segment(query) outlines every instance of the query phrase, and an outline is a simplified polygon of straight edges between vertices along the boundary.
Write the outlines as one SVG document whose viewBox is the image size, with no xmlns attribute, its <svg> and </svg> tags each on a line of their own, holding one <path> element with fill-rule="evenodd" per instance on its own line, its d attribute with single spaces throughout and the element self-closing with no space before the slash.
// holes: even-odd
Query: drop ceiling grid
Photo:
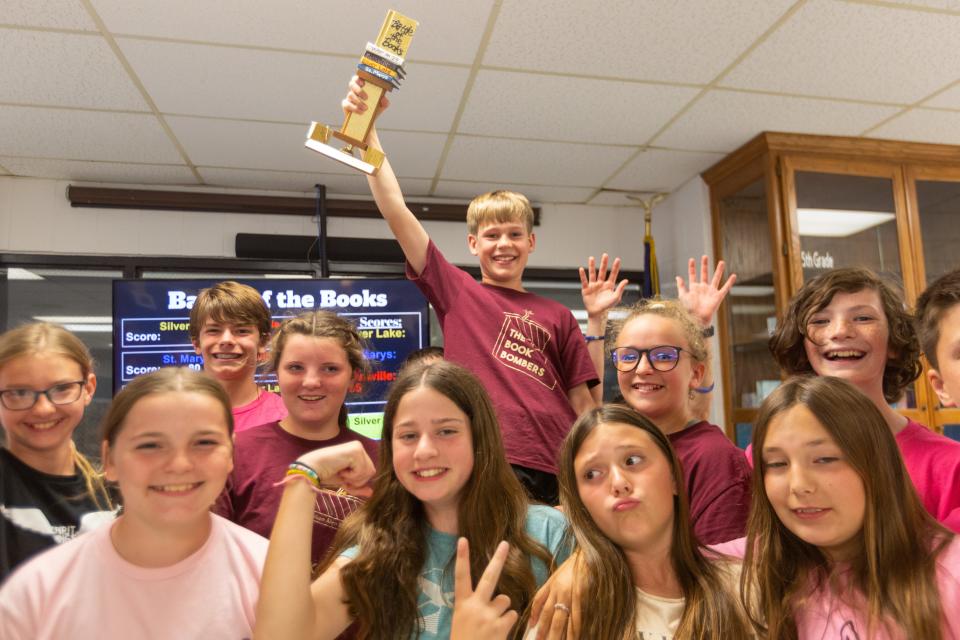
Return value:
<svg viewBox="0 0 960 640">
<path fill-rule="evenodd" d="M 849 94 L 822 101 L 803 96 L 807 86 L 714 88 L 710 74 L 749 52 L 717 85 L 728 87 L 785 32 L 807 33 L 801 22 L 819 14 L 860 16 L 897 15 L 909 25 L 954 21 L 953 3 L 810 0 L 753 51 L 751 43 L 794 5 L 791 1 L 744 3 L 733 0 L 686 4 L 610 0 L 600 12 L 574 0 L 542 4 L 516 0 L 436 3 L 423 0 L 397 7 L 422 22 L 411 52 L 410 77 L 383 120 L 385 145 L 405 181 L 435 179 L 433 195 L 469 196 L 501 182 L 567 199 L 607 183 L 618 184 L 650 158 L 664 158 L 646 182 L 685 183 L 693 156 L 728 152 L 764 128 L 855 136 L 880 124 L 871 137 L 888 130 L 912 139 L 910 126 L 924 127 L 911 113 L 916 102 L 878 92 L 865 97 Z M 79 0 L 62 5 L 56 16 L 33 3 L 0 0 L 1 20 L 34 29 L 10 30 L 21 41 L 97 41 L 92 35 L 45 32 L 41 29 L 96 29 L 81 7 L 92 6 L 118 47 L 162 123 L 167 121 L 173 145 L 181 144 L 186 158 L 155 158 L 157 150 L 124 148 L 101 141 L 89 156 L 60 132 L 85 127 L 90 119 L 75 109 L 56 109 L 62 123 L 51 130 L 60 139 L 31 146 L 4 133 L 6 104 L 26 97 L 26 87 L 0 79 L 0 137 L 2 152 L 42 158 L 34 170 L 52 172 L 55 157 L 73 174 L 103 175 L 110 161 L 163 164 L 174 170 L 196 164 L 198 181 L 221 170 L 220 181 L 238 183 L 242 171 L 252 172 L 266 188 L 272 175 L 280 188 L 296 187 L 319 168 L 339 181 L 336 165 L 301 148 L 306 120 L 339 121 L 339 100 L 362 41 L 372 38 L 389 3 L 362 3 L 345 8 L 339 0 L 282 0 L 267 6 L 252 0 L 212 0 L 205 2 L 130 3 L 120 0 Z M 955 74 L 939 78 L 917 80 L 939 89 L 918 105 L 960 110 Z M 83 90 L 56 96 L 35 88 L 37 103 L 73 100 L 82 109 L 125 110 L 125 106 L 83 103 Z M 952 28 L 937 30 L 922 47 L 952 46 Z M 530 146 L 530 168 L 517 167 L 506 155 Z M 930 66 L 921 54 L 902 47 L 912 71 Z M 501 11 L 483 49 L 482 26 L 495 6 Z M 89 81 L 109 83 L 129 78 L 106 71 Z M 844 24 L 847 41 L 858 43 L 860 27 Z M 343 179 L 344 189 L 362 192 L 363 181 Z M 153 134 L 147 129 L 132 137 L 138 147 Z M 47 122 L 42 109 L 18 112 Z M 124 95 L 106 88 L 99 94 L 114 101 Z M 566 149 L 557 157 L 537 154 L 553 147 Z M 440 165 L 445 135 L 449 147 L 447 165 Z M 654 143 L 656 154 L 629 157 Z M 476 82 L 467 86 L 471 60 L 476 66 Z M 43 124 L 27 122 L 24 128 L 38 133 Z M 101 126 L 96 137 L 118 134 Z M 566 140 L 594 144 L 564 147 Z M 455 115 L 466 92 L 458 127 Z M 28 46 L 17 53 L 29 63 Z M 609 167 L 610 174 L 597 176 L 598 167 Z M 882 70 L 889 56 L 873 63 Z M 4 97 L 5 88 L 23 93 Z M 82 159 L 101 161 L 85 168 Z"/>
<path fill-rule="evenodd" d="M 723 80 L 721 85 L 834 98 L 856 98 L 909 104 L 957 79 L 960 66 L 960 17 L 830 0 L 809 0 L 791 20 L 769 38 Z"/>
<path fill-rule="evenodd" d="M 162 164 L 119 163 L 115 162 L 68 160 L 46 158 L 0 157 L 0 165 L 9 167 L 11 172 L 18 175 L 28 175 L 32 177 L 54 179 L 63 179 L 92 182 L 137 182 L 145 184 L 153 183 L 168 185 L 197 185 L 197 180 L 187 167 L 182 165 Z"/>
</svg>

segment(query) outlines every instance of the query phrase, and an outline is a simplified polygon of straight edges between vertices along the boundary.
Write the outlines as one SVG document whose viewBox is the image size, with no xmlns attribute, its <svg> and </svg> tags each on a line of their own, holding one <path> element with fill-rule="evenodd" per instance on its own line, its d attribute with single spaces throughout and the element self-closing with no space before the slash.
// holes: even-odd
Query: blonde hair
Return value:
<svg viewBox="0 0 960 640">
<path fill-rule="evenodd" d="M 370 371 L 370 364 L 365 355 L 363 341 L 353 323 L 330 311 L 314 310 L 284 321 L 271 338 L 269 368 L 273 372 L 277 371 L 287 342 L 290 335 L 303 335 L 309 337 L 334 339 L 345 351 L 349 367 L 361 378 Z M 340 411 L 338 425 L 346 428 L 347 414 L 346 405 L 342 405 Z"/>
<path fill-rule="evenodd" d="M 616 325 L 613 334 L 615 343 L 624 327 L 633 320 L 644 315 L 653 315 L 673 320 L 681 330 L 687 343 L 688 351 L 697 362 L 704 362 L 707 358 L 709 353 L 703 335 L 703 331 L 695 318 L 678 301 L 656 298 L 651 299 L 643 299 L 633 306 L 627 309 L 627 316 Z"/>
<path fill-rule="evenodd" d="M 214 322 L 257 326 L 261 345 L 265 344 L 270 337 L 272 326 L 270 312 L 258 291 L 252 287 L 232 281 L 224 281 L 203 290 L 199 293 L 190 312 L 189 331 L 191 339 L 195 343 L 199 341 L 200 332 L 204 323 L 212 319 Z"/>
<path fill-rule="evenodd" d="M 89 350 L 81 340 L 60 325 L 40 322 L 22 325 L 0 335 L 0 368 L 16 358 L 44 353 L 60 355 L 76 363 L 80 368 L 84 384 L 93 372 L 94 362 Z M 103 475 L 77 448 L 71 439 L 74 463 L 84 479 L 88 494 L 98 508 L 108 510 L 113 508 L 112 501 L 104 483 Z"/>
<path fill-rule="evenodd" d="M 468 234 L 477 235 L 479 228 L 483 225 L 494 223 L 521 222 L 529 233 L 533 231 L 534 215 L 532 207 L 528 199 L 522 194 L 516 192 L 504 190 L 497 190 L 478 196 L 472 200 L 468 207 L 467 218 Z"/>
</svg>

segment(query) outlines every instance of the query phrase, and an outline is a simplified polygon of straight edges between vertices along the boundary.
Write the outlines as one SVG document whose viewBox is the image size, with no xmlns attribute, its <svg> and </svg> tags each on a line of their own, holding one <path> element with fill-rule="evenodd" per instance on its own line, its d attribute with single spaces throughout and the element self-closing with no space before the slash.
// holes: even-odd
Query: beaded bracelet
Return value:
<svg viewBox="0 0 960 640">
<path fill-rule="evenodd" d="M 299 461 L 295 461 L 289 465 L 286 475 L 302 475 L 309 479 L 312 484 L 318 487 L 320 486 L 320 478 L 316 471 L 309 466 Z"/>
</svg>

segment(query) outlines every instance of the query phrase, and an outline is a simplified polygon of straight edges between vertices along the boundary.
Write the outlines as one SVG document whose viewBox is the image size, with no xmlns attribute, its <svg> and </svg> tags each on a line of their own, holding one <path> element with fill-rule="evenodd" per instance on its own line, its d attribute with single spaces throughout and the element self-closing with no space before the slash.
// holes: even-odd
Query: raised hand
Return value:
<svg viewBox="0 0 960 640">
<path fill-rule="evenodd" d="M 365 81 L 354 74 L 349 84 L 349 90 L 346 96 L 342 101 L 341 105 L 345 113 L 349 112 L 362 113 L 367 110 L 368 106 L 364 102 L 368 96 L 363 88 Z M 380 102 L 380 108 L 385 109 L 389 106 L 390 102 L 385 93 Z"/>
<path fill-rule="evenodd" d="M 684 280 L 682 276 L 676 276 L 679 302 L 689 311 L 706 327 L 712 324 L 714 315 L 722 302 L 736 281 L 736 274 L 731 274 L 721 286 L 726 263 L 719 261 L 712 278 L 708 283 L 707 276 L 709 269 L 709 258 L 706 254 L 701 257 L 701 266 L 699 280 L 697 278 L 695 258 L 690 258 L 688 264 L 689 286 Z"/>
<path fill-rule="evenodd" d="M 609 260 L 608 254 L 603 253 L 598 268 L 594 257 L 590 256 L 588 262 L 588 269 L 578 268 L 581 282 L 581 292 L 585 309 L 589 315 L 597 315 L 605 313 L 618 304 L 628 283 L 627 279 L 617 282 L 621 263 L 620 258 L 614 259 L 608 275 L 607 271 Z"/>
<path fill-rule="evenodd" d="M 472 586 L 468 541 L 461 537 L 458 541 L 456 554 L 454 608 L 450 640 L 499 640 L 506 639 L 519 617 L 518 613 L 510 608 L 510 598 L 503 594 L 493 596 L 500 574 L 509 551 L 509 544 L 505 541 L 500 543 L 478 582 L 475 591 Z"/>
<path fill-rule="evenodd" d="M 582 582 L 578 579 L 579 565 L 581 559 L 580 552 L 574 552 L 550 577 L 537 593 L 531 605 L 530 626 L 536 626 L 536 640 L 575 640 L 579 638 L 581 617 L 581 590 Z"/>
</svg>

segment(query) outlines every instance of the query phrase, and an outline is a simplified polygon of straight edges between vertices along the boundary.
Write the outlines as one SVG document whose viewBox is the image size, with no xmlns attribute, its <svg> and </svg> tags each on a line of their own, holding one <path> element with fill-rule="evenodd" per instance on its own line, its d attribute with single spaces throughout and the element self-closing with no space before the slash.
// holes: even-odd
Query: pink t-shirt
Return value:
<svg viewBox="0 0 960 640">
<path fill-rule="evenodd" d="M 892 634 L 882 627 L 877 628 L 868 636 L 867 618 L 863 615 L 867 607 L 862 595 L 843 589 L 844 580 L 842 575 L 839 580 L 840 594 L 826 586 L 813 593 L 806 602 L 796 618 L 799 640 L 908 640 L 902 632 L 895 627 Z M 937 562 L 937 582 L 944 621 L 942 632 L 944 640 L 960 639 L 960 583 L 960 538 L 955 538 L 939 556 Z"/>
<path fill-rule="evenodd" d="M 260 536 L 212 514 L 211 534 L 201 549 L 179 563 L 164 568 L 143 568 L 129 563 L 116 552 L 109 536 L 113 526 L 103 526 L 43 553 L 14 572 L 0 590 L 0 636 L 5 640 L 50 640 L 68 638 L 96 638 L 105 640 L 196 639 L 242 640 L 251 638 L 260 579 L 269 542 Z"/>
<path fill-rule="evenodd" d="M 882 629 L 868 636 L 867 620 L 863 615 L 867 608 L 861 594 L 855 597 L 848 591 L 839 595 L 828 586 L 810 595 L 797 618 L 799 640 L 907 640 L 902 633 L 889 634 Z M 943 640 L 960 639 L 960 582 L 960 537 L 955 537 L 940 554 L 937 560 L 937 585 L 944 619 Z M 744 557 L 746 538 L 710 546 L 715 551 L 739 559 Z M 841 577 L 841 591 L 845 583 Z"/>
<path fill-rule="evenodd" d="M 282 420 L 288 414 L 280 395 L 262 390 L 256 400 L 240 407 L 234 407 L 232 411 L 234 419 L 234 432 L 238 433 L 252 427 Z"/>
<path fill-rule="evenodd" d="M 910 419 L 907 426 L 894 436 L 905 466 L 923 505 L 941 524 L 960 534 L 960 443 L 937 433 Z M 751 444 L 746 448 L 745 453 L 749 466 L 753 465 Z"/>
<path fill-rule="evenodd" d="M 514 464 L 555 474 L 560 445 L 576 418 L 567 395 L 568 391 L 583 383 L 592 386 L 599 383 L 597 373 L 587 351 L 583 335 L 570 310 L 559 303 L 531 293 L 479 283 L 467 273 L 448 263 L 431 240 L 428 247 L 425 266 L 419 277 L 407 266 L 407 273 L 435 308 L 444 336 L 445 358 L 466 367 L 480 379 L 492 399 L 500 423 L 507 459 Z"/>
</svg>

